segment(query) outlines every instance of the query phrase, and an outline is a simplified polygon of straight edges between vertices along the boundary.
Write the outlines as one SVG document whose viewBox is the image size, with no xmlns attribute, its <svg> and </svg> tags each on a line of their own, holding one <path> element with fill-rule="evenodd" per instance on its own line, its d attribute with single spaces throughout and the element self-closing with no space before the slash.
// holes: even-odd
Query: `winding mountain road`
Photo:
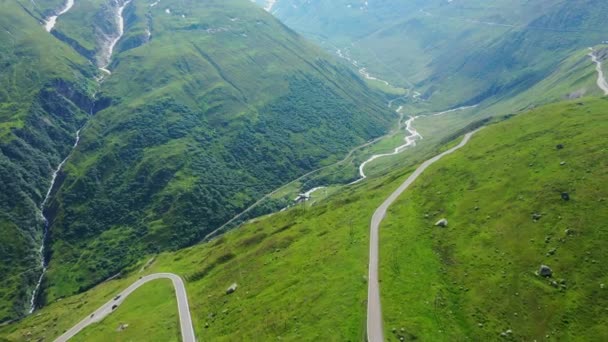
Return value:
<svg viewBox="0 0 608 342">
<path fill-rule="evenodd" d="M 379 286 L 378 270 L 379 258 L 379 228 L 381 223 L 384 218 L 389 207 L 428 167 L 445 156 L 452 153 L 466 145 L 472 136 L 482 128 L 480 128 L 465 135 L 461 142 L 456 146 L 422 163 L 405 181 L 399 188 L 390 195 L 374 213 L 370 225 L 369 271 L 367 309 L 367 340 L 370 342 L 379 342 L 384 341 L 382 316 Z"/>
<path fill-rule="evenodd" d="M 598 74 L 597 83 L 598 87 L 604 92 L 604 95 L 608 95 L 608 83 L 605 78 L 602 68 L 602 64 L 601 62 L 595 54 L 594 49 L 590 47 L 591 52 L 589 54 L 592 60 L 596 65 L 596 70 Z"/>
<path fill-rule="evenodd" d="M 63 342 L 67 341 L 91 324 L 99 322 L 104 318 L 110 314 L 116 309 L 115 305 L 119 306 L 129 295 L 148 282 L 159 279 L 168 279 L 172 280 L 177 299 L 182 341 L 187 342 L 195 342 L 196 340 L 189 308 L 188 298 L 183 280 L 179 276 L 169 273 L 158 273 L 142 277 L 126 289 L 120 293 L 113 299 L 104 304 L 98 309 L 55 340 L 55 342 Z"/>
</svg>

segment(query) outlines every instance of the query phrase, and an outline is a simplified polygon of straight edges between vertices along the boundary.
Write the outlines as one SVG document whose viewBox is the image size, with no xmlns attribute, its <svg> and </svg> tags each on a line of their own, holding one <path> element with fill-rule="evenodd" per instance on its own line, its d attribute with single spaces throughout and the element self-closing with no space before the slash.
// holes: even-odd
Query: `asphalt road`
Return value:
<svg viewBox="0 0 608 342">
<path fill-rule="evenodd" d="M 142 277 L 116 296 L 121 296 L 117 299 L 112 299 L 98 309 L 92 314 L 88 316 L 55 340 L 55 342 L 64 342 L 73 337 L 89 325 L 95 323 L 99 322 L 114 311 L 112 307 L 116 305 L 120 306 L 127 297 L 143 285 L 151 281 L 159 279 L 168 279 L 172 280 L 177 299 L 182 341 L 187 342 L 194 342 L 196 341 L 190 313 L 187 295 L 183 280 L 177 275 L 169 273 L 158 273 Z"/>
<path fill-rule="evenodd" d="M 415 170 L 396 191 L 394 191 L 374 213 L 370 225 L 369 271 L 367 309 L 367 340 L 370 342 L 377 342 L 384 341 L 382 313 L 379 289 L 378 267 L 379 253 L 379 228 L 381 223 L 384 218 L 389 207 L 428 167 L 445 156 L 452 153 L 467 144 L 473 134 L 480 130 L 478 129 L 465 135 L 461 142 L 456 146 L 426 161 Z"/>
</svg>

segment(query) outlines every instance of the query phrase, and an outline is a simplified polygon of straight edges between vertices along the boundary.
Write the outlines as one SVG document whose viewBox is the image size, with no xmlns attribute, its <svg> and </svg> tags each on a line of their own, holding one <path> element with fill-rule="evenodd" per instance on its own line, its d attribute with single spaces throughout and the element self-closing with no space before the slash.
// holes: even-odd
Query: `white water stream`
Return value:
<svg viewBox="0 0 608 342">
<path fill-rule="evenodd" d="M 358 183 L 367 178 L 365 171 L 365 167 L 370 163 L 377 159 L 398 154 L 409 147 L 415 146 L 417 140 L 423 139 L 422 135 L 413 127 L 413 123 L 420 116 L 412 116 L 405 123 L 405 129 L 408 134 L 404 137 L 404 144 L 397 147 L 390 153 L 377 154 L 372 156 L 361 164 L 359 167 L 359 174 L 360 178 L 348 184 L 350 185 Z M 382 83 L 388 86 L 392 85 L 388 82 L 373 76 L 369 73 L 365 67 L 360 67 L 359 62 L 353 59 L 350 55 L 347 50 L 336 49 L 337 56 L 347 61 L 357 68 L 359 72 L 364 78 Z M 421 95 L 421 93 L 410 89 L 406 95 L 389 101 L 387 106 L 391 107 L 394 101 L 411 96 L 414 99 L 418 99 Z M 452 109 L 433 114 L 431 116 L 439 116 L 462 110 L 475 108 L 479 105 L 474 105 L 472 106 L 465 106 Z M 324 187 L 317 188 L 314 188 L 300 195 L 307 197 L 308 199 L 312 193 Z M 399 106 L 395 112 L 400 113 L 403 107 Z M 399 124 L 401 128 L 401 120 Z"/>
<path fill-rule="evenodd" d="M 265 3 L 264 9 L 268 12 L 272 11 L 273 8 L 277 0 L 266 0 L 266 5 Z"/>
<path fill-rule="evenodd" d="M 344 52 L 340 49 L 336 49 L 336 55 L 341 58 L 349 62 L 354 66 L 358 68 L 358 70 L 359 74 L 363 76 L 365 79 L 374 81 L 382 83 L 386 85 L 386 86 L 390 86 L 392 85 L 388 82 L 384 80 L 378 78 L 372 75 L 368 72 L 366 67 L 360 67 L 360 65 L 358 61 L 351 58 L 347 48 Z"/>
<path fill-rule="evenodd" d="M 604 92 L 604 95 L 608 95 L 608 83 L 605 78 L 604 75 L 601 62 L 595 54 L 594 49 L 590 47 L 591 53 L 590 51 L 589 55 L 592 60 L 596 65 L 596 70 L 598 74 L 597 82 L 597 86 Z"/>
<path fill-rule="evenodd" d="M 406 121 L 406 132 L 409 133 L 404 139 L 405 143 L 397 147 L 390 153 L 377 154 L 372 156 L 361 164 L 359 167 L 359 174 L 360 178 L 353 182 L 348 185 L 355 184 L 363 180 L 367 177 L 364 171 L 366 166 L 371 162 L 377 159 L 398 154 L 405 150 L 407 148 L 411 146 L 415 146 L 418 139 L 423 139 L 422 135 L 419 134 L 415 128 L 413 128 L 413 124 L 416 119 L 421 116 L 410 116 L 410 119 Z M 458 111 L 475 108 L 479 105 L 473 105 L 471 106 L 465 106 L 452 109 L 429 115 L 432 116 L 439 116 Z M 402 109 L 401 105 L 396 111 L 399 113 Z"/>
<path fill-rule="evenodd" d="M 67 0 L 67 1 L 63 8 L 59 10 L 59 11 L 56 15 L 48 17 L 46 20 L 45 25 L 44 25 L 47 32 L 49 32 L 53 29 L 56 24 L 58 17 L 66 13 L 72 8 L 74 4 L 74 0 Z"/>
<path fill-rule="evenodd" d="M 117 10 L 116 14 L 117 18 L 117 24 L 118 26 L 117 35 L 110 37 L 105 48 L 100 57 L 100 67 L 99 69 L 109 75 L 111 75 L 111 72 L 108 67 L 111 61 L 112 55 L 115 47 L 118 42 L 124 34 L 124 21 L 123 12 L 125 8 L 132 0 L 128 0 L 123 3 Z"/>
<path fill-rule="evenodd" d="M 415 146 L 417 139 L 421 139 L 423 138 L 412 125 L 416 118 L 420 116 L 414 116 L 409 119 L 405 122 L 406 126 L 405 128 L 407 133 L 410 133 L 404 137 L 404 141 L 405 143 L 397 147 L 390 153 L 377 154 L 372 156 L 361 164 L 359 167 L 359 174 L 360 178 L 349 184 L 355 184 L 362 181 L 367 178 L 364 171 L 367 164 L 377 159 L 398 154 L 407 148 L 411 146 Z M 396 111 L 400 113 L 403 107 L 400 105 Z"/>
<path fill-rule="evenodd" d="M 47 262 L 44 251 L 45 251 L 45 243 L 48 237 L 49 223 L 48 219 L 44 214 L 44 209 L 50 199 L 51 193 L 56 183 L 57 177 L 59 173 L 69 158 L 76 147 L 77 147 L 80 140 L 80 134 L 81 128 L 76 132 L 75 141 L 70 152 L 60 163 L 54 171 L 52 175 L 50 186 L 47 190 L 45 197 L 40 205 L 39 210 L 40 215 L 43 221 L 43 234 L 39 252 L 41 272 L 39 279 L 32 293 L 29 313 L 31 314 L 36 308 L 36 298 L 41 285 L 42 281 L 47 269 Z"/>
<path fill-rule="evenodd" d="M 359 73 L 365 78 L 368 80 L 376 81 L 385 84 L 386 86 L 390 86 L 390 83 L 386 81 L 373 76 L 369 73 L 365 67 L 359 69 Z"/>
<path fill-rule="evenodd" d="M 76 147 L 77 147 L 80 140 L 80 134 L 82 128 L 76 132 L 75 142 L 69 154 L 60 163 L 52 174 L 51 183 L 41 204 L 39 210 L 44 225 L 44 229 L 40 249 L 39 248 L 41 273 L 38 281 L 32 293 L 30 303 L 30 315 L 36 308 L 36 299 L 42 283 L 45 274 L 47 270 L 47 261 L 45 255 L 45 246 L 48 235 L 49 226 L 49 222 L 47 218 L 44 214 L 44 209 L 50 198 L 52 191 L 55 186 L 58 175 Z M 121 5 L 117 10 L 118 34 L 109 40 L 103 59 L 103 66 L 99 68 L 110 76 L 111 72 L 107 68 L 109 64 L 114 48 L 117 43 L 122 37 L 124 33 L 124 19 L 122 15 L 124 8 L 133 0 L 128 0 Z M 65 7 L 55 16 L 49 18 L 45 26 L 49 33 L 55 24 L 58 16 L 64 14 L 71 9 L 74 4 L 74 0 L 68 0 Z"/>
</svg>

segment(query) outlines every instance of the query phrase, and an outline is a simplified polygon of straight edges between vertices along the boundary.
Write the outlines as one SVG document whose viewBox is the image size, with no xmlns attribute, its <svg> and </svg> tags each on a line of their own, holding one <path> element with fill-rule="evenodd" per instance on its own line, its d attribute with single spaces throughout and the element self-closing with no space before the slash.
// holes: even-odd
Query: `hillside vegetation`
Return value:
<svg viewBox="0 0 608 342">
<path fill-rule="evenodd" d="M 396 85 L 422 92 L 421 98 L 431 103 L 434 111 L 465 104 L 474 104 L 495 95 L 518 94 L 544 79 L 566 58 L 576 51 L 598 44 L 606 39 L 608 30 L 603 23 L 603 18 L 608 11 L 608 4 L 602 0 L 550 1 L 503 0 L 491 2 L 480 0 L 446 1 L 390 1 L 373 2 L 341 0 L 331 1 L 277 0 L 272 12 L 293 29 L 313 39 L 332 52 L 340 49 L 342 53 L 359 62 L 357 68 L 366 67 L 371 74 Z"/>
<path fill-rule="evenodd" d="M 381 289 L 387 335 L 392 341 L 401 337 L 450 341 L 464 336 L 492 341 L 511 328 L 510 339 L 589 337 L 607 337 L 601 312 L 608 297 L 600 284 L 605 284 L 602 252 L 605 188 L 605 144 L 606 100 L 587 98 L 579 102 L 565 102 L 536 109 L 483 129 L 463 149 L 433 165 L 392 207 L 381 229 Z M 124 278 L 105 283 L 86 293 L 52 304 L 16 325 L 2 328 L 0 335 L 15 341 L 28 331 L 34 336 L 55 337 L 144 273 L 174 272 L 185 278 L 198 339 L 226 340 L 259 339 L 312 340 L 360 340 L 364 335 L 368 237 L 369 223 L 372 213 L 415 167 L 411 164 L 384 177 L 370 179 L 354 187 L 349 187 L 312 206 L 299 206 L 285 212 L 259 218 L 211 242 L 175 252 L 159 254 L 152 262 L 147 258 L 125 271 Z M 545 279 L 534 275 L 542 263 L 552 267 L 554 278 Z M 435 228 L 434 223 L 441 217 L 449 218 L 448 228 Z M 240 286 L 234 294 L 226 295 L 224 290 L 235 281 Z M 570 195 L 569 202 L 560 198 L 563 191 Z M 542 216 L 535 222 L 532 217 L 536 212 Z"/>
<path fill-rule="evenodd" d="M 41 242 L 42 222 L 39 206 L 46 194 L 53 171 L 70 150 L 75 138 L 75 132 L 82 126 L 92 109 L 92 87 L 89 77 L 95 73 L 88 62 L 66 46 L 53 41 L 38 23 L 37 19 L 29 15 L 15 1 L 1 0 L 0 5 L 0 138 L 0 322 L 19 316 L 26 310 L 31 292 L 40 272 L 38 250 Z"/>
<path fill-rule="evenodd" d="M 117 9 L 125 2 L 81 0 L 59 19 L 51 33 L 45 32 L 42 22 L 62 5 L 60 1 L 44 0 L 25 2 L 2 0 L 0 31 L 2 69 L 0 73 L 0 234 L 1 247 L 0 322 L 24 315 L 41 270 L 39 254 L 44 228 L 39 208 L 51 183 L 52 172 L 68 154 L 70 158 L 60 172 L 44 212 L 50 223 L 46 257 L 50 261 L 40 298 L 40 304 L 86 290 L 148 254 L 191 245 L 267 193 L 309 171 L 341 159 L 351 148 L 386 133 L 396 123 L 396 114 L 386 107 L 384 95 L 371 89 L 353 72 L 248 1 L 164 1 L 158 6 L 152 1 L 132 1 L 124 10 L 125 33 L 113 50 L 109 75 L 96 69 L 106 60 L 110 39 L 118 35 Z M 77 129 L 83 127 L 80 143 L 70 156 Z M 261 214 L 279 208 L 283 203 L 272 203 L 258 210 Z"/>
<path fill-rule="evenodd" d="M 50 203 L 48 211 L 52 219 L 50 248 L 51 254 L 50 268 L 44 285 L 47 300 L 51 301 L 84 290 L 113 275 L 145 254 L 177 249 L 195 243 L 265 194 L 309 171 L 342 158 L 350 148 L 387 132 L 396 120 L 396 114 L 386 107 L 383 96 L 372 90 L 355 74 L 284 26 L 267 13 L 246 1 L 175 1 L 152 6 L 153 1 L 134 1 L 125 8 L 125 36 L 118 44 L 109 68 L 113 73 L 102 81 L 98 99 L 108 107 L 92 117 L 83 133 L 82 141 L 66 166 L 62 185 Z M 80 26 L 90 29 L 84 23 L 91 8 L 103 16 L 107 8 L 97 2 L 80 1 L 57 27 L 58 32 L 68 35 Z M 104 41 L 89 41 L 94 35 L 84 34 L 76 40 L 86 40 L 98 50 Z M 138 39 L 147 29 L 151 35 L 145 39 Z"/>
<path fill-rule="evenodd" d="M 606 267 L 601 261 L 607 257 L 602 247 L 606 239 L 605 224 L 608 214 L 604 209 L 608 193 L 604 185 L 608 180 L 605 171 L 607 167 L 606 135 L 601 133 L 608 129 L 607 100 L 586 98 L 576 102 L 561 103 L 540 108 L 481 131 L 462 150 L 430 168 L 391 208 L 381 234 L 382 296 L 387 336 L 439 340 L 451 340 L 467 336 L 474 340 L 493 340 L 505 331 L 512 340 L 548 339 L 553 340 L 602 340 L 608 338 L 605 315 L 608 294 L 604 288 Z M 536 274 L 543 263 L 553 269 L 553 276 L 545 279 Z M 448 228 L 433 226 L 440 218 L 448 218 Z"/>
<path fill-rule="evenodd" d="M 160 279 L 144 285 L 129 297 L 124 304 L 117 308 L 113 314 L 105 319 L 101 323 L 87 328 L 72 339 L 74 341 L 132 341 L 141 340 L 143 336 L 147 336 L 147 340 L 171 342 L 180 340 L 179 323 L 177 311 L 177 302 L 175 298 L 175 292 L 170 280 Z"/>
<path fill-rule="evenodd" d="M 375 2 L 278 0 L 272 10 L 287 26 L 249 0 L 78 0 L 49 34 L 42 24 L 63 5 L 61 0 L 0 0 L 0 322 L 22 319 L 0 327 L 0 341 L 54 339 L 143 274 L 172 271 L 186 280 L 196 332 L 201 340 L 364 340 L 369 222 L 373 212 L 419 163 L 454 144 L 465 131 L 487 125 L 466 147 L 431 167 L 392 207 L 381 229 L 381 287 L 387 338 L 394 340 L 608 339 L 603 244 L 605 237 L 607 99 L 600 96 L 588 45 L 603 62 L 607 59 L 605 16 L 608 4 L 601 0 L 518 1 L 394 1 Z M 145 337 L 160 340 L 178 340 L 174 299 L 165 282 L 143 287 L 113 315 L 83 331 L 76 339 L 122 340 Z M 411 114 L 424 139 L 417 147 L 369 165 L 366 181 L 353 185 L 360 162 L 403 143 L 403 123 Z M 50 263 L 34 303 L 45 307 L 26 317 L 33 288 L 42 273 L 41 254 Z M 330 186 L 316 193 L 313 201 L 292 207 L 294 194 L 321 185 Z M 207 243 L 200 242 L 218 228 L 258 216 L 237 229 Z M 326 51 L 301 38 L 299 32 L 321 43 Z M 543 264 L 551 268 L 551 277 L 537 275 Z M 466 109 L 433 116 L 439 111 L 466 105 Z M 256 203 L 262 203 L 235 221 L 234 217 Z M 447 229 L 434 226 L 441 217 L 449 221 Z M 227 295 L 226 287 L 239 283 L 237 292 Z M 81 142 L 73 149 L 77 130 Z"/>
</svg>

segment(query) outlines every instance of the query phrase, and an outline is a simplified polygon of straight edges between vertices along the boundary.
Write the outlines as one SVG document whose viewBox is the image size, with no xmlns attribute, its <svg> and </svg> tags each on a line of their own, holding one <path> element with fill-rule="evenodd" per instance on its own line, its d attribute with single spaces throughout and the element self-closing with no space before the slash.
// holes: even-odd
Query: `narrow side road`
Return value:
<svg viewBox="0 0 608 342">
<path fill-rule="evenodd" d="M 389 207 L 428 167 L 442 158 L 466 145 L 472 136 L 482 128 L 480 128 L 465 135 L 461 142 L 456 146 L 422 163 L 405 181 L 399 188 L 390 195 L 374 213 L 370 225 L 369 271 L 367 309 L 367 340 L 370 342 L 379 342 L 384 341 L 382 316 L 379 286 L 378 270 L 379 258 L 379 227 L 386 214 Z"/>
<path fill-rule="evenodd" d="M 91 324 L 99 322 L 104 318 L 110 314 L 116 309 L 115 305 L 119 306 L 129 295 L 148 282 L 159 279 L 168 279 L 172 280 L 177 299 L 179 317 L 182 341 L 187 342 L 195 342 L 196 340 L 189 308 L 188 298 L 183 280 L 179 276 L 169 273 L 158 273 L 143 277 L 131 285 L 126 289 L 120 293 L 113 299 L 104 304 L 98 309 L 55 340 L 55 342 L 63 342 L 67 341 Z"/>
</svg>

